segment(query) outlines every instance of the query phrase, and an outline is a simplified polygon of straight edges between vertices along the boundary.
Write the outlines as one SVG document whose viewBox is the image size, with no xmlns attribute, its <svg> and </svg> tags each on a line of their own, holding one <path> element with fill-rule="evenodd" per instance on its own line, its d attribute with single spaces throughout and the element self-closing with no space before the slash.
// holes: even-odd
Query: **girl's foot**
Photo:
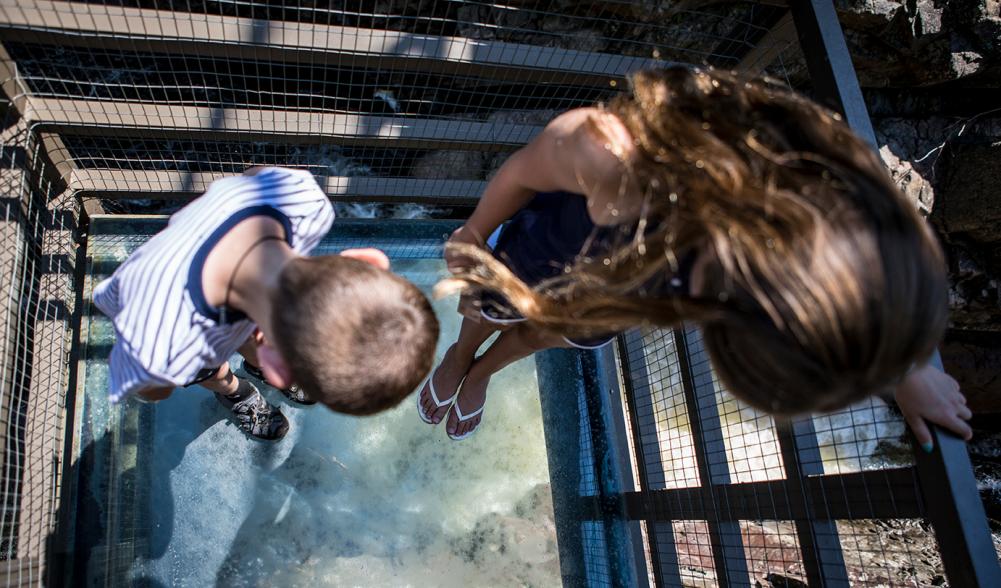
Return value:
<svg viewBox="0 0 1001 588">
<path fill-rule="evenodd" d="M 461 389 L 449 415 L 446 427 L 447 435 L 454 440 L 460 440 L 469 436 L 475 431 L 481 422 L 483 409 L 485 404 L 487 388 L 490 380 L 489 376 L 483 378 L 474 376 L 471 370 L 462 383 Z"/>
<path fill-rule="evenodd" d="M 422 388 L 418 397 L 418 408 L 421 418 L 430 424 L 438 424 L 444 419 L 450 407 L 458 389 L 470 365 L 461 365 L 456 356 L 454 344 L 446 352 L 441 362 L 433 371 L 429 379 Z M 432 396 L 432 386 L 436 399 Z"/>
</svg>

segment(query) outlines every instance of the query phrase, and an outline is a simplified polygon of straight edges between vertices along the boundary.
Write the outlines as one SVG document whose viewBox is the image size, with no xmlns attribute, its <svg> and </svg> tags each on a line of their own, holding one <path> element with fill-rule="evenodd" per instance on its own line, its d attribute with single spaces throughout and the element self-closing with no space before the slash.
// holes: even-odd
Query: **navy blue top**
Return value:
<svg viewBox="0 0 1001 588">
<path fill-rule="evenodd" d="M 584 196 L 567 192 L 539 193 L 521 210 L 513 216 L 500 233 L 492 254 L 530 287 L 560 274 L 582 254 L 597 257 L 609 252 L 623 228 L 619 226 L 598 226 L 591 219 L 587 210 L 587 200 Z M 514 321 L 522 318 L 503 297 L 494 293 L 485 293 L 482 297 L 482 310 L 488 319 L 500 321 Z M 689 275 L 695 255 L 689 254 L 682 258 L 677 278 L 665 284 L 665 288 L 657 288 L 662 295 L 687 292 Z M 587 340 L 588 343 L 611 340 L 611 336 Z M 589 238 L 592 239 L 587 251 L 582 251 Z M 626 228 L 630 232 L 636 229 L 631 226 Z"/>
<path fill-rule="evenodd" d="M 572 264 L 581 251 L 588 238 L 595 234 L 596 243 L 591 248 L 591 253 L 599 254 L 607 250 L 608 244 L 599 242 L 609 240 L 616 229 L 612 227 L 602 227 L 596 231 L 597 227 L 588 214 L 586 198 L 580 195 L 564 192 L 538 193 L 528 205 L 513 216 L 502 231 L 493 253 L 521 279 L 532 286 L 546 279 L 559 275 L 567 264 Z"/>
</svg>

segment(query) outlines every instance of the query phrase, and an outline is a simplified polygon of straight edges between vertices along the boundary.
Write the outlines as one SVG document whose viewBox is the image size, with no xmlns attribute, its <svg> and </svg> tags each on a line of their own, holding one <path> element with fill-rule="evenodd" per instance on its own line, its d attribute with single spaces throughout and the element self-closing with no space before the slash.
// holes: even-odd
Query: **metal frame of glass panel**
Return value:
<svg viewBox="0 0 1001 588">
<path fill-rule="evenodd" d="M 129 199 L 185 201 L 216 177 L 251 163 L 316 164 L 294 158 L 336 140 L 343 145 L 323 156 L 350 157 L 378 178 L 321 169 L 332 198 L 345 201 L 410 202 L 471 206 L 487 179 L 405 178 L 400 166 L 437 149 L 458 149 L 495 162 L 538 132 L 540 121 L 491 120 L 488 113 L 523 98 L 540 108 L 567 108 L 605 97 L 639 66 L 673 60 L 760 72 L 798 44 L 807 62 L 814 95 L 843 112 L 850 126 L 875 145 L 874 135 L 831 0 L 772 0 L 737 8 L 731 16 L 709 5 L 635 23 L 650 38 L 680 36 L 685 42 L 663 47 L 645 38 L 629 42 L 615 36 L 635 4 L 623 0 L 586 6 L 568 16 L 544 2 L 518 4 L 541 22 L 575 19 L 593 26 L 600 51 L 561 48 L 561 32 L 508 21 L 515 5 L 434 0 L 397 15 L 258 2 L 206 3 L 0 0 L 0 100 L 6 124 L 0 138 L 0 183 L 5 210 L 0 226 L 3 299 L 0 303 L 0 494 L 4 507 L 0 543 L 0 584 L 35 586 L 57 567 L 46 561 L 46 544 L 74 522 L 54 520 L 72 442 L 82 285 L 89 214 L 129 210 Z M 776 424 L 762 473 L 729 463 L 734 442 L 696 330 L 678 329 L 647 338 L 633 333 L 619 338 L 614 352 L 553 351 L 540 355 L 540 378 L 555 380 L 543 393 L 543 402 L 566 402 L 567 383 L 555 381 L 567 365 L 593 375 L 575 387 L 576 407 L 545 427 L 554 460 L 571 469 L 576 486 L 565 486 L 559 541 L 568 543 L 563 579 L 570 585 L 681 585 L 684 559 L 695 569 L 712 569 L 719 585 L 746 585 L 754 567 L 752 521 L 785 521 L 786 539 L 810 585 L 846 585 L 852 521 L 866 519 L 924 519 L 932 522 L 948 581 L 957 586 L 1001 586 L 1001 576 L 965 447 L 956 437 L 935 428 L 936 452 L 913 451 L 913 466 L 826 474 L 817 427 L 808 419 Z M 419 92 L 401 97 L 371 95 L 359 71 L 397 76 Z M 136 55 L 170 55 L 191 71 L 184 73 L 134 67 L 121 77 L 116 62 Z M 328 86 L 294 89 L 276 67 L 333 81 L 347 93 L 329 97 Z M 674 354 L 669 374 L 649 371 L 649 353 Z M 443 91 L 445 111 L 428 112 L 420 92 Z M 226 94 L 214 75 L 238 79 L 254 92 Z M 715 18 L 712 29 L 687 31 L 686 17 Z M 248 75 L 240 64 L 266 64 L 267 76 Z M 679 457 L 664 461 L 668 444 L 677 445 Z M 153 150 L 152 164 L 135 156 Z M 184 84 L 203 79 L 194 91 Z"/>
</svg>

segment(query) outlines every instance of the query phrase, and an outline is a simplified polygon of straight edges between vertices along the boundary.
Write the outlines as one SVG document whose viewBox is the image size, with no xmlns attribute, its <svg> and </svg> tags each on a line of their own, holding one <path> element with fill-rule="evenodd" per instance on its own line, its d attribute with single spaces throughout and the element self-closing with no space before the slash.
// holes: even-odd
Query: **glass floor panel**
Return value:
<svg viewBox="0 0 1001 588">
<path fill-rule="evenodd" d="M 253 442 L 228 422 L 224 408 L 203 388 L 178 389 L 171 398 L 152 406 L 130 401 L 111 406 L 107 400 L 107 359 L 114 336 L 109 321 L 94 310 L 86 310 L 81 329 L 82 342 L 68 506 L 72 511 L 65 568 L 72 585 L 153 586 L 448 586 L 559 585 L 561 581 L 549 470 L 535 363 L 531 358 L 511 366 L 494 378 L 483 425 L 476 435 L 459 443 L 447 439 L 443 426 L 431 427 L 418 420 L 413 395 L 394 409 L 376 416 L 359 418 L 336 414 L 321 406 L 301 409 L 287 403 L 276 390 L 264 389 L 267 398 L 280 405 L 292 424 L 288 437 L 277 443 Z M 455 224 L 441 221 L 358 223 L 337 221 L 318 254 L 363 245 L 383 248 L 393 260 L 393 268 L 428 293 L 444 273 L 440 246 Z M 94 285 L 163 225 L 163 219 L 95 218 L 89 241 L 85 304 Z M 454 341 L 460 319 L 454 297 L 433 302 L 442 327 L 438 356 Z"/>
</svg>

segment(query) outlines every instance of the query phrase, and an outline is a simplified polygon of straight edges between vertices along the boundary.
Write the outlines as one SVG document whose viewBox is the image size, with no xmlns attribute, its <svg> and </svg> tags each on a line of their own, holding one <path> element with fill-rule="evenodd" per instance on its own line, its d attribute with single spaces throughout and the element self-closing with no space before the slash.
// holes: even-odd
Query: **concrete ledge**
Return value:
<svg viewBox="0 0 1001 588">
<path fill-rule="evenodd" d="M 24 117 L 35 126 L 68 134 L 107 136 L 135 136 L 147 138 L 152 135 L 194 138 L 249 141 L 257 139 L 302 143 L 328 142 L 328 137 L 338 137 L 338 145 L 388 145 L 432 149 L 468 149 L 492 151 L 512 150 L 530 141 L 544 127 L 535 125 L 468 121 L 273 110 L 218 108 L 94 100 L 70 100 L 30 97 Z"/>
<path fill-rule="evenodd" d="M 215 180 L 233 175 L 225 173 L 194 173 L 174 171 L 157 171 L 102 169 L 76 169 L 71 174 L 70 188 L 80 195 L 110 199 L 142 198 L 147 199 L 185 199 L 197 197 Z M 486 186 L 486 181 L 376 177 L 325 177 L 325 190 L 332 199 L 352 201 L 449 203 L 475 203 Z"/>
</svg>

